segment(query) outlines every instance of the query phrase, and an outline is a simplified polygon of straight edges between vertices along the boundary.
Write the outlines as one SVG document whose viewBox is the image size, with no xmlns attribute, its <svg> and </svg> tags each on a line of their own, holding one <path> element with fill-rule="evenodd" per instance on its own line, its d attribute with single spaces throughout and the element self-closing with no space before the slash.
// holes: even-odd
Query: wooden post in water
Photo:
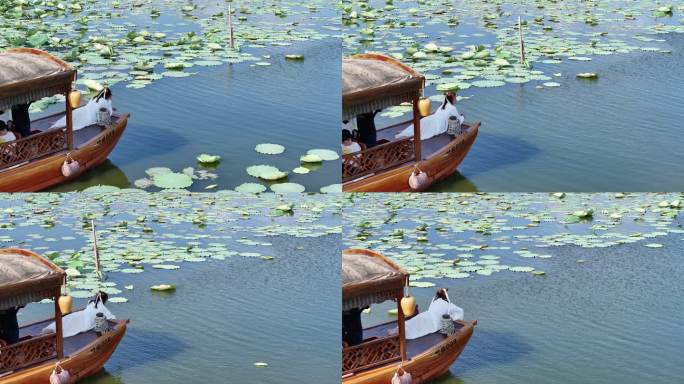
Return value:
<svg viewBox="0 0 684 384">
<path fill-rule="evenodd" d="M 232 9 L 231 5 L 229 5 L 228 16 L 228 24 L 230 39 L 230 48 L 234 50 L 234 31 L 232 21 Z"/>
<path fill-rule="evenodd" d="M 93 243 L 94 254 L 95 262 L 96 273 L 98 276 L 101 281 L 103 279 L 102 278 L 100 266 L 100 262 L 99 253 L 97 245 L 97 239 L 95 225 L 94 220 L 91 220 L 92 237 Z"/>
<path fill-rule="evenodd" d="M 526 61 L 525 55 L 524 40 L 522 27 L 521 16 L 519 16 L 518 26 L 519 30 L 520 46 L 520 61 L 523 65 Z"/>
</svg>

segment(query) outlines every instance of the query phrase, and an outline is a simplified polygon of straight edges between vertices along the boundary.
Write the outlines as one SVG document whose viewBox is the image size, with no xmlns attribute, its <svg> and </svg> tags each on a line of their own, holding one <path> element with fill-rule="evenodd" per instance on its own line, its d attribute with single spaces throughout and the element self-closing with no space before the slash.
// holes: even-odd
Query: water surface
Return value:
<svg viewBox="0 0 684 384">
<path fill-rule="evenodd" d="M 104 288 L 112 298 L 122 298 L 128 302 L 107 304 L 116 317 L 131 319 L 127 334 L 102 372 L 84 383 L 185 383 L 199 381 L 209 383 L 239 382 L 290 383 L 295 378 L 308 377 L 319 383 L 338 383 L 340 379 L 339 323 L 339 304 L 340 286 L 329 282 L 339 279 L 341 245 L 333 198 L 309 196 L 288 200 L 295 204 L 293 215 L 276 213 L 273 208 L 286 202 L 272 195 L 258 198 L 224 193 L 187 196 L 160 193 L 111 196 L 85 193 L 60 195 L 54 194 L 11 195 L 0 203 L 0 241 L 3 247 L 21 247 L 45 254 L 68 271 L 70 290 L 77 308 L 86 304 L 85 296 Z M 95 217 L 105 279 L 101 282 L 94 277 L 88 217 Z M 53 305 L 34 303 L 20 311 L 20 324 L 52 316 Z M 149 289 L 155 284 L 176 284 L 174 293 L 156 293 Z M 178 265 L 177 270 L 156 269 L 153 265 Z M 146 215 L 145 230 L 138 219 L 142 212 Z M 254 362 L 267 362 L 268 368 L 256 368 Z M 198 220 L 197 214 L 207 210 L 206 219 Z"/>
<path fill-rule="evenodd" d="M 545 78 L 522 84 L 507 83 L 493 88 L 470 87 L 459 91 L 459 109 L 469 120 L 482 122 L 478 138 L 456 175 L 432 187 L 432 191 L 670 191 L 683 190 L 684 184 L 679 177 L 683 161 L 680 136 L 684 107 L 679 101 L 684 79 L 681 69 L 684 58 L 684 37 L 681 32 L 681 9 L 675 4 L 673 16 L 657 17 L 653 14 L 656 4 L 644 1 L 628 2 L 607 0 L 587 4 L 563 1 L 541 4 L 527 1 L 504 3 L 458 1 L 454 3 L 395 1 L 392 8 L 379 1 L 370 2 L 370 11 L 377 20 L 363 20 L 364 9 L 357 7 L 358 19 L 346 19 L 345 54 L 368 51 L 403 55 L 403 61 L 429 76 L 425 96 L 435 96 L 434 109 L 441 101 L 436 85 L 461 74 L 460 65 L 438 64 L 445 59 L 437 55 L 421 60 L 412 60 L 406 48 L 422 50 L 428 42 L 454 49 L 447 54 L 457 58 L 472 45 L 484 45 L 494 54 L 495 47 L 504 45 L 511 55 L 507 60 L 515 67 L 518 61 L 517 34 L 514 29 L 519 15 L 530 26 L 525 28 L 532 69 Z M 545 57 L 531 51 L 533 45 L 547 45 L 563 55 L 551 54 Z M 380 119 L 379 126 L 410 119 L 408 114 Z M 598 73 L 598 80 L 577 79 L 576 74 L 585 72 Z M 602 48 L 595 55 L 586 47 L 593 42 Z M 598 26 L 584 22 L 587 17 L 597 17 Z M 489 79 L 504 80 L 494 68 Z M 591 61 L 570 61 L 569 56 L 585 57 Z M 366 27 L 375 29 L 372 37 L 363 34 Z M 459 25 L 448 25 L 447 20 L 458 17 Z M 560 63 L 545 63 L 546 59 L 559 59 Z M 444 73 L 443 69 L 455 69 L 453 74 Z M 558 87 L 546 86 L 556 82 Z"/>
<path fill-rule="evenodd" d="M 589 382 L 660 383 L 677 382 L 684 374 L 678 352 L 684 341 L 679 309 L 683 296 L 679 277 L 683 271 L 681 218 L 665 219 L 662 211 L 654 213 L 662 218 L 635 220 L 631 215 L 614 224 L 606 217 L 621 207 L 627 212 L 638 212 L 641 206 L 651 214 L 662 201 L 680 197 L 675 195 L 643 195 L 613 202 L 608 194 L 589 197 L 568 196 L 570 200 L 561 202 L 544 194 L 522 195 L 505 194 L 495 196 L 434 198 L 421 204 L 421 196 L 406 200 L 388 196 L 355 200 L 356 210 L 374 213 L 379 219 L 368 221 L 363 230 L 359 229 L 360 215 L 352 210 L 345 211 L 345 244 L 353 246 L 368 246 L 392 257 L 412 273 L 412 280 L 436 285 L 429 288 L 410 288 L 419 306 L 426 309 L 436 287 L 448 287 L 451 300 L 464 309 L 466 319 L 478 319 L 478 327 L 462 355 L 438 383 L 585 383 Z M 501 264 L 531 266 L 547 274 L 540 276 L 507 270 L 484 275 L 473 273 L 464 278 L 449 278 L 439 275 L 454 270 L 453 260 L 483 260 L 484 255 L 497 256 Z M 595 220 L 563 225 L 561 213 L 587 206 L 596 207 Z M 372 307 L 371 313 L 364 318 L 365 325 L 388 321 L 387 311 L 397 305 L 387 302 Z M 420 222 L 428 225 L 427 242 L 416 242 L 414 229 Z M 493 223 L 489 234 L 475 231 L 486 221 Z M 403 240 L 391 235 L 400 227 L 405 231 Z M 529 250 L 535 257 L 525 257 L 521 250 Z M 365 240 L 359 238 L 362 231 L 370 236 Z M 535 227 L 530 219 L 541 219 Z M 445 207 L 449 212 L 435 213 Z M 611 238 L 621 242 L 613 245 Z M 645 246 L 656 243 L 661 247 Z M 559 245 L 548 245 L 556 240 Z"/>
</svg>

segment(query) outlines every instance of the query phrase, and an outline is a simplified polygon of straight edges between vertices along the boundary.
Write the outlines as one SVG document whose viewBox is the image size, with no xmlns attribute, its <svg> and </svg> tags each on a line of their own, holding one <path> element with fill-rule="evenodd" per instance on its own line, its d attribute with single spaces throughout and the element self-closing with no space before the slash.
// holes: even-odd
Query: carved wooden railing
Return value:
<svg viewBox="0 0 684 384">
<path fill-rule="evenodd" d="M 405 138 L 403 139 L 383 144 L 360 152 L 344 155 L 342 165 L 343 182 L 355 179 L 366 175 L 384 170 L 410 161 L 415 158 L 414 143 L 413 138 Z"/>
<path fill-rule="evenodd" d="M 53 129 L 47 131 L 14 141 L 4 143 L 0 144 L 0 170 L 6 168 L 58 152 L 62 151 L 67 149 L 67 136 L 66 129 Z"/>
<path fill-rule="evenodd" d="M 386 337 L 372 340 L 352 347 L 343 348 L 343 375 L 353 373 L 390 363 L 401 359 L 400 348 L 400 340 L 399 335 Z"/>
<path fill-rule="evenodd" d="M 7 372 L 23 368 L 38 363 L 52 359 L 57 357 L 56 346 L 56 334 L 52 333 L 31 338 L 8 346 L 0 348 L 0 373 Z"/>
</svg>

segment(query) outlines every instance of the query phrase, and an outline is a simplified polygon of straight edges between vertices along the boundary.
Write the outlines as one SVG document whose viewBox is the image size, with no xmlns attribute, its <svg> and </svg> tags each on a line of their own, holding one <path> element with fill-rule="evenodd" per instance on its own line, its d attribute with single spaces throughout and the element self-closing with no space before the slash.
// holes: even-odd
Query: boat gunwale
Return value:
<svg viewBox="0 0 684 384">
<path fill-rule="evenodd" d="M 348 381 L 365 376 L 369 376 L 369 380 L 372 380 L 371 376 L 373 372 L 381 369 L 386 369 L 394 366 L 403 365 L 408 372 L 411 368 L 405 366 L 410 363 L 419 361 L 433 354 L 437 354 L 441 355 L 440 348 L 444 345 L 449 343 L 457 339 L 467 333 L 471 334 L 463 344 L 462 348 L 465 348 L 477 325 L 477 320 L 472 320 L 468 321 L 462 320 L 454 320 L 453 322 L 458 323 L 462 325 L 458 332 L 447 336 L 443 340 L 427 349 L 419 354 L 398 363 L 390 363 L 383 366 L 378 366 L 361 371 L 343 374 L 342 381 L 343 384 Z M 397 321 L 392 321 L 373 326 L 385 325 Z M 452 364 L 458 357 L 457 355 L 454 360 L 449 363 Z M 415 372 L 411 374 L 415 377 L 417 376 Z"/>
<path fill-rule="evenodd" d="M 457 145 L 462 144 L 465 140 L 475 139 L 478 134 L 481 123 L 479 120 L 471 123 L 463 123 L 469 127 L 467 133 L 451 140 L 440 149 L 432 153 L 422 160 L 418 161 L 414 159 L 387 169 L 364 175 L 352 180 L 349 180 L 342 183 L 344 192 L 356 192 L 358 188 L 362 186 L 371 178 L 378 178 L 375 182 L 379 182 L 382 177 L 406 171 L 408 169 L 412 169 L 415 164 L 427 163 L 439 156 L 447 153 L 452 148 Z M 406 122 L 397 124 L 383 128 L 380 131 L 406 124 Z M 432 178 L 430 185 L 445 177 Z M 345 189 L 345 186 L 359 183 L 350 189 Z M 464 158 L 470 150 L 469 146 L 468 149 L 464 154 Z M 357 155 L 362 152 L 356 152 L 350 155 Z M 384 190 L 384 192 L 394 192 L 389 190 Z M 463 159 L 455 166 L 458 167 Z M 398 191 L 403 191 L 403 189 Z"/>
</svg>

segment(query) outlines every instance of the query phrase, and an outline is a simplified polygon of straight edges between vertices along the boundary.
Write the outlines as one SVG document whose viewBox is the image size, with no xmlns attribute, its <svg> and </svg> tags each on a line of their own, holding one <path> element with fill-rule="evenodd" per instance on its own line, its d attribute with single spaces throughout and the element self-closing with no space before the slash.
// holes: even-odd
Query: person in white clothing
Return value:
<svg viewBox="0 0 684 384">
<path fill-rule="evenodd" d="M 352 140 L 352 135 L 350 131 L 346 129 L 342 129 L 342 151 L 343 155 L 344 155 L 356 152 L 360 152 L 362 149 L 360 145 L 356 142 Z"/>
<path fill-rule="evenodd" d="M 0 120 L 0 143 L 4 143 L 14 141 L 17 139 L 13 132 L 7 126 L 4 121 Z"/>
<path fill-rule="evenodd" d="M 98 293 L 94 300 L 90 301 L 84 310 L 68 314 L 62 318 L 62 323 L 63 337 L 69 337 L 92 330 L 95 326 L 95 318 L 98 313 L 102 313 L 107 320 L 114 320 L 117 318 L 104 306 L 109 296 L 104 292 L 98 292 Z M 56 332 L 55 323 L 53 322 L 43 329 L 42 333 L 52 333 Z"/>
<path fill-rule="evenodd" d="M 447 289 L 442 288 L 438 289 L 427 310 L 406 321 L 405 326 L 406 339 L 416 339 L 432 333 L 438 332 L 441 327 L 441 319 L 444 314 L 448 314 L 452 320 L 462 320 L 464 315 L 463 309 L 451 303 L 449 299 Z"/>
<path fill-rule="evenodd" d="M 441 134 L 447 132 L 449 118 L 454 115 L 462 125 L 464 121 L 464 116 L 460 113 L 456 107 L 457 99 L 456 94 L 452 92 L 446 92 L 444 101 L 441 106 L 431 115 L 424 117 L 420 120 L 420 126 L 421 140 L 425 140 Z M 395 136 L 397 138 L 413 137 L 414 133 L 414 128 L 413 123 Z"/>
<path fill-rule="evenodd" d="M 75 109 L 72 114 L 72 120 L 73 130 L 79 130 L 83 128 L 97 123 L 100 110 L 104 108 L 108 112 L 110 116 L 113 114 L 112 101 L 112 93 L 109 88 L 105 87 L 83 107 Z M 60 119 L 51 126 L 51 128 L 61 128 L 66 126 L 66 116 Z"/>
</svg>

